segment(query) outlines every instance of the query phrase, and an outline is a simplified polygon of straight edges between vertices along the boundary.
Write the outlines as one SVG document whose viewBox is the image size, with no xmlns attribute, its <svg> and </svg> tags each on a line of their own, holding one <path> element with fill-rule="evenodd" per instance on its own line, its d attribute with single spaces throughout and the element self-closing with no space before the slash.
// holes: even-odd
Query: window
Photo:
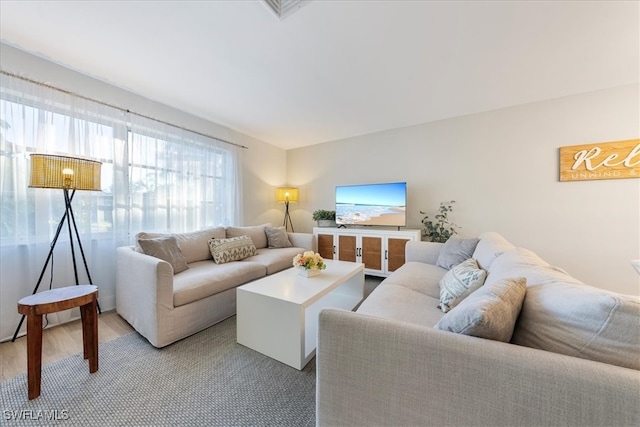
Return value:
<svg viewBox="0 0 640 427">
<path fill-rule="evenodd" d="M 94 284 L 99 285 L 101 301 L 107 299 L 105 307 L 115 307 L 115 250 L 117 246 L 131 244 L 138 231 L 185 232 L 212 226 L 237 224 L 240 217 L 239 164 L 239 148 L 223 142 L 39 85 L 2 75 L 0 103 L 0 261 L 0 339 L 11 338 L 20 318 L 14 307 L 18 299 L 32 292 L 49 250 L 49 246 L 64 211 L 63 193 L 59 190 L 29 188 L 29 155 L 36 152 L 84 157 L 102 162 L 101 192 L 77 191 L 72 203 L 76 221 Z M 53 267 L 47 270 L 47 280 L 54 288 L 74 284 L 68 235 L 64 229 L 56 245 Z"/>
</svg>

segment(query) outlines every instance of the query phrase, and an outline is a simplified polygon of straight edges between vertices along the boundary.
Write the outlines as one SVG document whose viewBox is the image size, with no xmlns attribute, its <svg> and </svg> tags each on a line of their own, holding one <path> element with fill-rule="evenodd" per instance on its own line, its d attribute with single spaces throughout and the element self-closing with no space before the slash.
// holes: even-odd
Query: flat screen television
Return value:
<svg viewBox="0 0 640 427">
<path fill-rule="evenodd" d="M 406 182 L 389 183 L 358 185 L 336 186 L 336 223 L 340 225 L 360 225 L 404 227 L 406 223 Z"/>
</svg>

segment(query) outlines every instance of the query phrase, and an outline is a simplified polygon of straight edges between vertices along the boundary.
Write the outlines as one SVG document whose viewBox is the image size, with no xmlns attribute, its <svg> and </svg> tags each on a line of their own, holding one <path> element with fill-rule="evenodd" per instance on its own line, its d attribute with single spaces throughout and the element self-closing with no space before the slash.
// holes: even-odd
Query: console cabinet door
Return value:
<svg viewBox="0 0 640 427">
<path fill-rule="evenodd" d="M 385 256 L 386 258 L 386 268 L 385 273 L 390 273 L 396 270 L 400 267 L 405 263 L 405 247 L 407 242 L 411 240 L 410 238 L 403 238 L 387 237 L 386 252 Z"/>
<path fill-rule="evenodd" d="M 338 260 L 344 261 L 357 262 L 357 248 L 357 236 L 355 235 L 338 234 Z"/>
<path fill-rule="evenodd" d="M 333 259 L 336 252 L 335 243 L 335 234 L 328 234 L 320 233 L 317 235 L 318 253 L 325 259 Z"/>
<path fill-rule="evenodd" d="M 378 272 L 383 272 L 383 240 L 382 236 L 361 236 L 361 242 L 359 250 L 359 254 L 362 262 L 367 270 L 374 270 Z"/>
</svg>

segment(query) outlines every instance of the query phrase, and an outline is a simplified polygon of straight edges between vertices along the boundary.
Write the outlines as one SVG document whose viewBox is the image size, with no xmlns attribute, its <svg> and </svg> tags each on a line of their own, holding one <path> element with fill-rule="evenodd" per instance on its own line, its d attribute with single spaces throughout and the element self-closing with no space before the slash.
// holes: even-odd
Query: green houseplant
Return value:
<svg viewBox="0 0 640 427">
<path fill-rule="evenodd" d="M 423 227 L 422 235 L 430 241 L 444 243 L 453 235 L 457 233 L 456 229 L 460 227 L 449 221 L 448 215 L 453 209 L 454 200 L 446 202 L 441 202 L 437 212 L 432 221 L 423 210 L 419 212 L 425 216 L 422 220 Z"/>
<path fill-rule="evenodd" d="M 319 227 L 329 227 L 336 226 L 335 219 L 335 211 L 331 210 L 315 210 L 312 215 L 313 220 L 317 221 Z"/>
</svg>

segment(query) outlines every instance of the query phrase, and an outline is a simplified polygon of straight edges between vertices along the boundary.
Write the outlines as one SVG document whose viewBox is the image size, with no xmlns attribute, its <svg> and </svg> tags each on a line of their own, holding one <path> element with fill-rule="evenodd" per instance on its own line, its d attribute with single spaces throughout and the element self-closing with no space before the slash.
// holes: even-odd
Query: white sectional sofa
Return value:
<svg viewBox="0 0 640 427">
<path fill-rule="evenodd" d="M 202 330 L 235 314 L 236 310 L 236 287 L 292 266 L 294 256 L 306 250 L 316 250 L 314 234 L 302 233 L 286 233 L 291 247 L 269 247 L 270 240 L 264 230 L 271 229 L 269 224 L 259 226 L 245 227 L 221 227 L 180 234 L 138 233 L 136 246 L 117 247 L 116 300 L 116 311 L 155 347 L 163 347 Z M 241 260 L 219 263 L 214 262 L 209 244 L 210 239 L 236 238 L 248 235 L 256 249 L 256 253 Z M 157 241 L 174 237 L 187 268 L 174 275 L 174 263 L 144 253 L 139 241 Z"/>
<path fill-rule="evenodd" d="M 444 245 L 439 243 L 409 242 L 406 247 L 406 264 L 381 283 L 355 312 L 331 309 L 323 310 L 320 315 L 317 351 L 317 425 L 322 426 L 443 426 L 450 425 L 519 426 L 640 426 L 640 298 L 616 294 L 586 285 L 562 270 L 552 266 L 527 249 L 517 248 L 495 232 L 481 235 L 472 256 L 486 273 L 485 283 L 445 314 L 438 307 L 442 299 L 439 283 L 448 270 L 438 266 Z M 474 324 L 478 311 L 470 311 L 478 300 L 493 302 L 500 300 L 492 292 L 505 283 L 513 283 L 512 289 L 521 289 L 522 297 L 513 314 L 507 310 L 494 317 L 481 313 L 487 321 L 483 326 L 496 327 L 495 320 L 515 315 L 512 325 L 496 325 L 508 332 L 506 342 L 467 335 L 467 329 L 454 333 L 442 326 L 453 318 Z M 514 278 L 526 278 L 526 288 L 520 279 L 515 285 Z"/>
</svg>

